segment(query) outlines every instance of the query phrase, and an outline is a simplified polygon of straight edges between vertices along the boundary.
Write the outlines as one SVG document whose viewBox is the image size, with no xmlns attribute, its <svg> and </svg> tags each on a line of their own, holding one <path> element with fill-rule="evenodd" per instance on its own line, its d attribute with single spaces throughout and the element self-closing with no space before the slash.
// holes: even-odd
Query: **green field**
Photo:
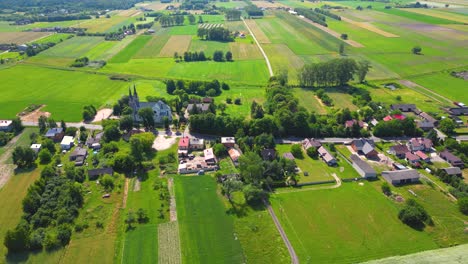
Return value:
<svg viewBox="0 0 468 264">
<path fill-rule="evenodd" d="M 98 107 L 111 103 L 125 93 L 129 84 L 119 81 L 112 81 L 106 76 L 69 71 L 57 70 L 26 65 L 19 65 L 14 67 L 0 70 L 0 77 L 3 81 L 0 93 L 0 108 L 1 118 L 12 118 L 19 112 L 31 104 L 44 104 L 47 106 L 42 110 L 52 112 L 52 117 L 57 120 L 63 119 L 67 121 L 80 121 L 82 114 L 82 106 L 92 104 Z M 18 84 L 21 84 L 21 92 L 18 94 Z"/>
<path fill-rule="evenodd" d="M 7 21 L 0 21 L 0 32 L 19 32 L 36 28 L 41 28 L 58 27 L 65 27 L 74 26 L 83 21 L 84 20 L 70 20 L 70 21 L 48 22 L 37 22 L 32 24 L 22 25 L 10 25 L 11 22 Z"/>
<path fill-rule="evenodd" d="M 128 62 L 134 55 L 138 53 L 138 52 L 151 38 L 151 36 L 139 36 L 134 40 L 127 46 L 113 57 L 109 62 L 112 63 L 121 63 Z"/>
<path fill-rule="evenodd" d="M 411 80 L 418 84 L 454 101 L 468 102 L 468 95 L 466 91 L 467 81 L 463 80 L 463 79 L 451 76 L 447 71 L 439 73 L 411 78 Z"/>
<path fill-rule="evenodd" d="M 451 20 L 436 17 L 428 15 L 418 14 L 414 14 L 416 13 L 406 11 L 403 9 L 397 9 L 394 8 L 390 9 L 380 9 L 379 11 L 394 15 L 395 15 L 410 19 L 420 22 L 430 24 L 460 24 L 460 22 L 458 22 Z"/>
<path fill-rule="evenodd" d="M 60 33 L 56 33 L 32 42 L 32 43 L 36 43 L 40 44 L 43 43 L 47 43 L 51 42 L 54 43 L 58 43 L 67 40 L 73 34 Z"/>
<path fill-rule="evenodd" d="M 271 199 L 272 204 L 301 262 L 326 263 L 353 263 L 396 255 L 407 254 L 438 247 L 427 233 L 416 231 L 401 223 L 397 216 L 399 208 L 366 181 L 362 187 L 355 182 L 343 184 L 340 188 L 328 190 L 316 190 L 293 193 L 280 194 L 274 195 Z"/>
<path fill-rule="evenodd" d="M 74 37 L 72 38 L 60 43 L 53 47 L 41 53 L 34 58 L 37 62 L 44 57 L 72 58 L 78 58 L 83 56 L 95 47 L 104 41 L 104 38 L 100 37 Z"/>
<path fill-rule="evenodd" d="M 239 240 L 237 240 L 234 228 L 234 221 L 232 216 L 226 214 L 226 209 L 217 194 L 217 186 L 214 179 L 209 176 L 195 176 L 191 177 L 179 177 L 175 178 L 175 183 L 177 206 L 177 211 L 179 224 L 182 255 L 182 261 L 189 263 L 239 263 L 244 262 L 244 255 Z"/>
</svg>

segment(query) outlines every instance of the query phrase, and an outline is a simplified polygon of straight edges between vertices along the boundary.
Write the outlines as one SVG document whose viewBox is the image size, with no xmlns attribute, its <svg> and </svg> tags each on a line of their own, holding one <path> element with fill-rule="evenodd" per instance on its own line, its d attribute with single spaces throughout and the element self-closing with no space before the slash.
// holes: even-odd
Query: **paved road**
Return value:
<svg viewBox="0 0 468 264">
<path fill-rule="evenodd" d="M 103 128 L 101 125 L 89 124 L 81 122 L 77 123 L 73 123 L 73 122 L 71 123 L 66 123 L 66 126 L 69 127 L 74 127 L 79 128 L 82 126 L 83 126 L 87 129 L 94 130 L 102 130 Z M 38 126 L 38 122 L 27 122 L 23 121 L 22 124 L 25 126 Z M 61 123 L 57 122 L 57 125 L 60 126 L 60 124 Z"/>
<path fill-rule="evenodd" d="M 299 264 L 299 260 L 295 251 L 289 240 L 276 215 L 270 204 L 267 200 L 263 199 L 264 203 L 267 207 L 268 211 L 272 218 L 275 224 L 275 225 L 279 232 L 288 250 L 291 257 L 291 263 L 295 264 Z"/>
<path fill-rule="evenodd" d="M 274 76 L 274 74 L 269 60 L 266 54 L 258 41 L 253 33 L 250 28 L 245 21 L 244 18 L 241 17 L 242 20 L 244 24 L 253 38 L 260 50 L 265 59 L 269 72 L 270 77 Z"/>
</svg>

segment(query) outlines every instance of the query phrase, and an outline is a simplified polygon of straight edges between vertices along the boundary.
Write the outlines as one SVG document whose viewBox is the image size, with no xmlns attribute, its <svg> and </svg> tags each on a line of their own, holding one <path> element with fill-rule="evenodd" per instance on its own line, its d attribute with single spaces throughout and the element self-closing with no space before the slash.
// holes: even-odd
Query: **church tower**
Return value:
<svg viewBox="0 0 468 264">
<path fill-rule="evenodd" d="M 133 94 L 135 106 L 137 107 L 137 110 L 140 106 L 139 98 L 136 90 L 136 86 L 135 85 L 133 86 L 134 90 L 134 94 Z"/>
</svg>

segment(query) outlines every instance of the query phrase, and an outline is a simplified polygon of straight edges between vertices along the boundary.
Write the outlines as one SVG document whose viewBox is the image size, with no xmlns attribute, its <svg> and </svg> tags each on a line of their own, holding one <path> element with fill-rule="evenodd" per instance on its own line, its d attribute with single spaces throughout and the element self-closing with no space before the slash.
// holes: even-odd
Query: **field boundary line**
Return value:
<svg viewBox="0 0 468 264">
<path fill-rule="evenodd" d="M 262 54 L 265 59 L 269 72 L 270 77 L 274 76 L 272 68 L 269 60 L 268 57 L 263 49 L 257 39 L 248 25 L 245 21 L 244 18 L 241 17 L 242 20 L 244 24 L 253 38 L 256 43 Z"/>
<path fill-rule="evenodd" d="M 417 92 L 421 93 L 421 91 L 419 91 L 416 89 L 414 88 L 419 88 L 431 94 L 432 96 L 428 95 L 426 93 L 425 95 L 435 100 L 440 102 L 441 101 L 436 99 L 436 98 L 432 97 L 435 96 L 439 97 L 439 99 L 442 99 L 451 104 L 454 102 L 448 98 L 437 93 L 428 88 L 422 86 L 416 83 L 409 80 L 400 80 L 399 82 L 404 85 Z"/>
</svg>

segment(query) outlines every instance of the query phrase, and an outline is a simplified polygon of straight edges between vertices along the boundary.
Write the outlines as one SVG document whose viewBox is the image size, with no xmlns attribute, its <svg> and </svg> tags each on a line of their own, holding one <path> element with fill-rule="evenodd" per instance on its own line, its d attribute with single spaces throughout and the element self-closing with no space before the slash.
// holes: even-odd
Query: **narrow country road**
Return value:
<svg viewBox="0 0 468 264">
<path fill-rule="evenodd" d="M 299 260 L 292 245 L 291 244 L 286 234 L 277 217 L 269 202 L 268 201 L 264 199 L 264 203 L 267 207 L 268 211 L 272 218 L 275 224 L 275 225 L 279 232 L 288 250 L 291 257 L 291 263 L 295 264 L 299 264 Z"/>
<path fill-rule="evenodd" d="M 68 123 L 67 121 L 66 126 L 69 127 L 74 127 L 79 128 L 82 126 L 83 126 L 87 129 L 94 130 L 101 130 L 104 128 L 100 125 L 90 124 L 81 122 L 77 123 L 72 122 Z M 23 121 L 22 124 L 25 126 L 38 126 L 38 122 Z M 57 126 L 60 126 L 60 124 L 58 121 Z"/>
<path fill-rule="evenodd" d="M 249 32 L 252 36 L 257 45 L 265 59 L 269 72 L 270 77 L 274 76 L 274 74 L 269 60 L 266 54 L 258 41 L 253 33 L 250 28 L 245 21 L 243 17 L 241 17 L 242 20 L 244 24 L 248 30 Z"/>
<path fill-rule="evenodd" d="M 0 156 L 0 189 L 7 183 L 13 173 L 16 166 L 16 165 L 7 163 L 8 160 L 12 154 L 17 141 L 21 135 L 23 133 L 20 133 L 12 139 L 4 146 L 5 152 L 1 155 Z"/>
<path fill-rule="evenodd" d="M 275 194 L 281 194 L 298 192 L 302 192 L 318 190 L 333 189 L 340 187 L 342 184 L 342 182 L 340 178 L 334 173 L 332 173 L 331 176 L 335 179 L 336 183 L 335 185 L 327 186 L 320 186 L 315 188 L 309 187 L 311 188 L 297 189 L 290 189 L 282 191 L 275 192 Z"/>
</svg>

